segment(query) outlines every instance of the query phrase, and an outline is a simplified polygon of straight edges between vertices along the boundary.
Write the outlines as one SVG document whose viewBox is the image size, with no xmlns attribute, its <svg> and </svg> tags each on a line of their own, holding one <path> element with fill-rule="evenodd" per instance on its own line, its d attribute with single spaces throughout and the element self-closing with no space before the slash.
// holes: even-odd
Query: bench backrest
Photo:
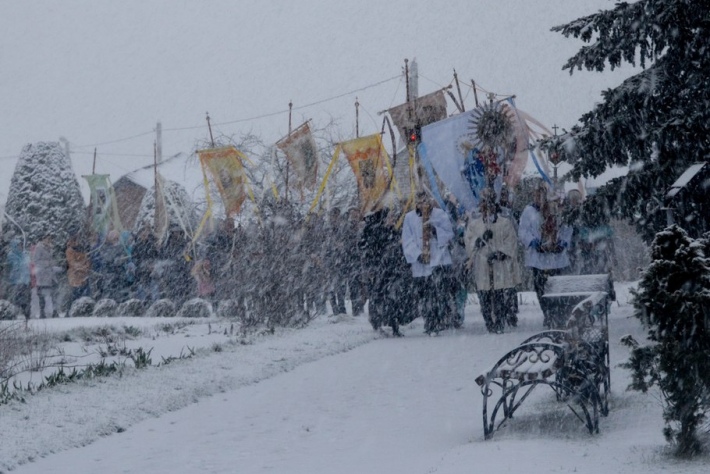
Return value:
<svg viewBox="0 0 710 474">
<path fill-rule="evenodd" d="M 566 275 L 549 277 L 546 282 L 545 289 L 545 294 L 571 294 L 600 292 L 606 292 L 613 301 L 613 283 L 610 274 L 595 274 L 593 275 Z"/>
</svg>

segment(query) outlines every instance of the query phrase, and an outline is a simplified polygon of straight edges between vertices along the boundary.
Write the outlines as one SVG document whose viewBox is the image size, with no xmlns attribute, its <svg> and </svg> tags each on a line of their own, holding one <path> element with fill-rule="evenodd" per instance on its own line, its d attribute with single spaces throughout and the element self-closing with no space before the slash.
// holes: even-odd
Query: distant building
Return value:
<svg viewBox="0 0 710 474">
<path fill-rule="evenodd" d="M 136 218 L 140 209 L 143 198 L 147 191 L 146 187 L 138 183 L 132 173 L 123 176 L 113 185 L 120 221 L 125 229 L 133 229 Z"/>
<path fill-rule="evenodd" d="M 710 231 L 710 164 L 703 162 L 691 165 L 673 184 L 666 194 L 665 201 L 668 226 L 675 223 L 687 231 L 690 236 L 696 238 L 701 236 L 706 232 Z"/>
</svg>

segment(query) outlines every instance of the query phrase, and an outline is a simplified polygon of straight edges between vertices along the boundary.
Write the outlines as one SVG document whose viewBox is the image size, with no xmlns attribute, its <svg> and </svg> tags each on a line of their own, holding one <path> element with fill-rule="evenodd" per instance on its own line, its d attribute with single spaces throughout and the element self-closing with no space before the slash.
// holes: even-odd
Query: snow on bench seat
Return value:
<svg viewBox="0 0 710 474">
<path fill-rule="evenodd" d="M 546 379 L 556 372 L 566 347 L 562 344 L 546 343 L 536 343 L 522 344 L 511 351 L 495 365 L 493 369 L 479 375 L 475 380 L 478 385 L 482 386 L 495 378 L 526 380 Z"/>
</svg>

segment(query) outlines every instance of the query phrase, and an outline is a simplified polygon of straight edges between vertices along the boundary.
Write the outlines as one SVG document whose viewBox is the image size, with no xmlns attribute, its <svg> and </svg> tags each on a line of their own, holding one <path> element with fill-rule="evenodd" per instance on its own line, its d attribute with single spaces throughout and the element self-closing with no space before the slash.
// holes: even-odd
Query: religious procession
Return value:
<svg viewBox="0 0 710 474">
<path fill-rule="evenodd" d="M 408 72 L 406 102 L 383 111 L 382 132 L 336 143 L 326 171 L 319 170 L 319 152 L 309 120 L 290 130 L 272 149 L 284 158 L 284 183 L 270 182 L 260 197 L 253 192 L 253 162 L 236 146 L 215 143 L 208 115 L 210 143 L 197 151 L 206 197 L 200 220 L 184 195 L 158 171 L 158 154 L 153 172 L 153 186 L 143 194 L 139 213 L 125 226 L 120 210 L 126 207 L 106 174 L 85 175 L 91 193 L 90 206 L 67 218 L 57 228 L 9 215 L 3 234 L 2 298 L 20 315 L 43 318 L 92 315 L 102 306 L 143 314 L 160 314 L 155 305 L 176 313 L 189 304 L 206 306 L 208 313 L 238 318 L 244 326 L 298 326 L 322 314 L 368 317 L 373 329 L 402 337 L 402 327 L 421 317 L 427 335 L 462 326 L 469 300 L 476 298 L 487 330 L 494 334 L 516 326 L 520 291 L 527 286 L 535 290 L 544 315 L 543 326 L 556 326 L 543 297 L 546 278 L 557 275 L 609 273 L 614 260 L 613 236 L 604 214 L 584 207 L 584 188 L 566 189 L 557 176 L 558 154 L 539 147 L 539 141 L 556 135 L 515 105 L 514 98 L 492 94 L 467 112 L 458 86 L 458 99 L 448 87 L 420 97 L 410 89 Z M 340 156 L 345 157 L 357 189 L 349 201 L 333 204 L 332 189 Z M 67 160 L 58 144 L 39 143 L 24 150 L 27 159 L 42 153 L 54 156 L 54 164 Z M 447 96 L 457 109 L 452 115 L 447 112 Z M 250 204 L 250 218 L 244 218 L 246 204 Z M 392 139 L 390 152 L 385 145 L 386 137 Z"/>
</svg>

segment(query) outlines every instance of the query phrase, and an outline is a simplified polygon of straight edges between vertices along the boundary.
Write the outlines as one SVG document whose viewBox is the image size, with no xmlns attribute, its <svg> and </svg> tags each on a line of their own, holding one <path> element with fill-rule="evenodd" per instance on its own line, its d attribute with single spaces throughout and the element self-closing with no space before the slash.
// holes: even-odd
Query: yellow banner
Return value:
<svg viewBox="0 0 710 474">
<path fill-rule="evenodd" d="M 390 182 L 391 168 L 388 154 L 383 145 L 380 134 L 375 134 L 355 139 L 339 144 L 356 176 L 360 197 L 361 211 L 365 213 L 373 209 L 378 201 L 386 191 Z"/>
<path fill-rule="evenodd" d="M 198 151 L 201 164 L 208 170 L 222 198 L 225 208 L 225 213 L 229 216 L 238 213 L 246 197 L 245 184 L 246 186 L 246 175 L 244 171 L 243 162 L 247 158 L 238 150 L 232 146 L 229 146 L 220 148 Z"/>
</svg>

